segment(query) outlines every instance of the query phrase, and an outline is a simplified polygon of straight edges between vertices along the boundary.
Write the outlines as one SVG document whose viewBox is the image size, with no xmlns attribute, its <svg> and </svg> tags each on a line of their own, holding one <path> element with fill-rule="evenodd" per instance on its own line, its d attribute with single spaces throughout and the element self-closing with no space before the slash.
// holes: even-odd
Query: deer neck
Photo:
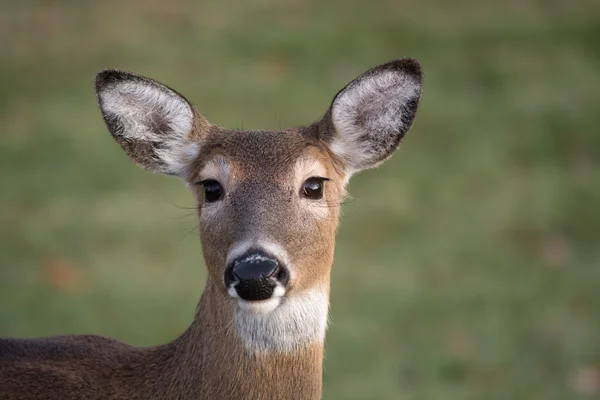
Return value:
<svg viewBox="0 0 600 400">
<path fill-rule="evenodd" d="M 279 307 L 267 314 L 255 315 L 238 307 L 235 301 L 217 289 L 210 278 L 199 304 L 194 322 L 186 332 L 169 346 L 178 356 L 178 370 L 172 379 L 180 381 L 187 376 L 190 380 L 185 386 L 193 388 L 204 398 L 217 399 L 243 399 L 247 398 L 276 399 L 298 398 L 305 399 L 321 399 L 323 350 L 328 306 L 328 286 L 321 291 L 312 289 L 285 300 Z"/>
</svg>

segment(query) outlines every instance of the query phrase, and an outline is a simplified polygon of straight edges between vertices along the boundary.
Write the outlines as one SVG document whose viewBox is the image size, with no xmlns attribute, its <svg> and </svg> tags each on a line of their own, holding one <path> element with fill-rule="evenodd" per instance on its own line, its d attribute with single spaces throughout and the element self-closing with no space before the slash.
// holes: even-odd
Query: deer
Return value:
<svg viewBox="0 0 600 400">
<path fill-rule="evenodd" d="M 231 130 L 208 122 L 187 99 L 174 90 L 154 80 L 128 72 L 111 69 L 97 73 L 95 85 L 99 107 L 108 131 L 133 162 L 150 172 L 181 177 L 195 196 L 203 258 L 209 274 L 192 323 L 179 337 L 166 344 L 142 349 L 114 339 L 92 335 L 58 336 L 38 339 L 0 338 L 0 400 L 51 400 L 100 399 L 104 400 L 227 399 L 320 399 L 322 395 L 323 356 L 329 309 L 330 278 L 341 207 L 350 177 L 358 171 L 374 168 L 392 156 L 415 119 L 421 96 L 423 75 L 420 63 L 412 58 L 395 59 L 368 70 L 338 91 L 322 119 L 304 126 L 281 130 Z"/>
</svg>

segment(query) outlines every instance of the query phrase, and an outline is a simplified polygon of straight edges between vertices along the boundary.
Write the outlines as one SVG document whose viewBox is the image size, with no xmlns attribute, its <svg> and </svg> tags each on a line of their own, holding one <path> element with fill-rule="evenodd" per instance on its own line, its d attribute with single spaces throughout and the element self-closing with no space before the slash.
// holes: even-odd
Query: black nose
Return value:
<svg viewBox="0 0 600 400">
<path fill-rule="evenodd" d="M 260 250 L 252 250 L 237 258 L 227 270 L 225 273 L 225 284 L 228 288 L 233 285 L 239 297 L 245 300 L 250 301 L 265 300 L 271 297 L 278 282 L 285 286 L 288 280 L 288 274 L 285 268 L 280 265 L 276 258 Z"/>
<path fill-rule="evenodd" d="M 274 259 L 269 258 L 259 253 L 248 255 L 248 256 L 241 260 L 234 263 L 232 272 L 240 281 L 247 280 L 267 278 L 271 277 L 279 268 L 278 262 Z"/>
</svg>

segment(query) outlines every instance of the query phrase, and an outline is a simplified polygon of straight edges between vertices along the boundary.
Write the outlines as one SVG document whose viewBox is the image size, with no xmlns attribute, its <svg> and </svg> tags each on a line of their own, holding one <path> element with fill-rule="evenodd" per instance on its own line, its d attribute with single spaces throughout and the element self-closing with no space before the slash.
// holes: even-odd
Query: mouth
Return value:
<svg viewBox="0 0 600 400">
<path fill-rule="evenodd" d="M 250 250 L 232 262 L 230 266 L 226 269 L 224 279 L 228 294 L 236 300 L 240 309 L 255 314 L 264 314 L 272 311 L 280 305 L 286 293 L 286 287 L 289 282 L 289 271 L 277 259 L 261 250 Z"/>
<path fill-rule="evenodd" d="M 265 300 L 251 301 L 247 301 L 240 298 L 237 299 L 237 304 L 239 308 L 243 311 L 248 312 L 252 314 L 261 315 L 266 314 L 274 310 L 281 304 L 283 300 L 283 296 L 274 296 L 270 298 Z"/>
</svg>

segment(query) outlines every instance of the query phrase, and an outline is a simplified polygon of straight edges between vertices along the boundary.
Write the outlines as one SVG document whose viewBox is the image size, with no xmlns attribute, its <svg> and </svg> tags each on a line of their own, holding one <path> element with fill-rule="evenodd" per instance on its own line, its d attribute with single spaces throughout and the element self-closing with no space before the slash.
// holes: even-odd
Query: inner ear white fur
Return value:
<svg viewBox="0 0 600 400">
<path fill-rule="evenodd" d="M 332 119 L 336 132 L 330 144 L 332 151 L 346 161 L 348 169 L 345 174 L 349 177 L 354 172 L 361 169 L 373 167 L 385 160 L 396 148 L 403 134 L 409 129 L 414 117 L 416 105 L 420 97 L 421 86 L 418 78 L 401 71 L 393 70 L 384 70 L 362 76 L 351 83 L 337 96 L 332 105 Z"/>
<path fill-rule="evenodd" d="M 118 134 L 124 138 L 140 141 L 158 143 L 155 153 L 160 159 L 164 165 L 164 170 L 159 172 L 177 175 L 182 175 L 185 169 L 198 154 L 199 146 L 187 138 L 193 129 L 194 113 L 189 103 L 179 95 L 168 88 L 153 82 L 135 79 L 127 81 L 116 82 L 103 88 L 99 93 L 104 114 L 108 117 L 117 118 L 122 125 L 122 129 Z"/>
</svg>

